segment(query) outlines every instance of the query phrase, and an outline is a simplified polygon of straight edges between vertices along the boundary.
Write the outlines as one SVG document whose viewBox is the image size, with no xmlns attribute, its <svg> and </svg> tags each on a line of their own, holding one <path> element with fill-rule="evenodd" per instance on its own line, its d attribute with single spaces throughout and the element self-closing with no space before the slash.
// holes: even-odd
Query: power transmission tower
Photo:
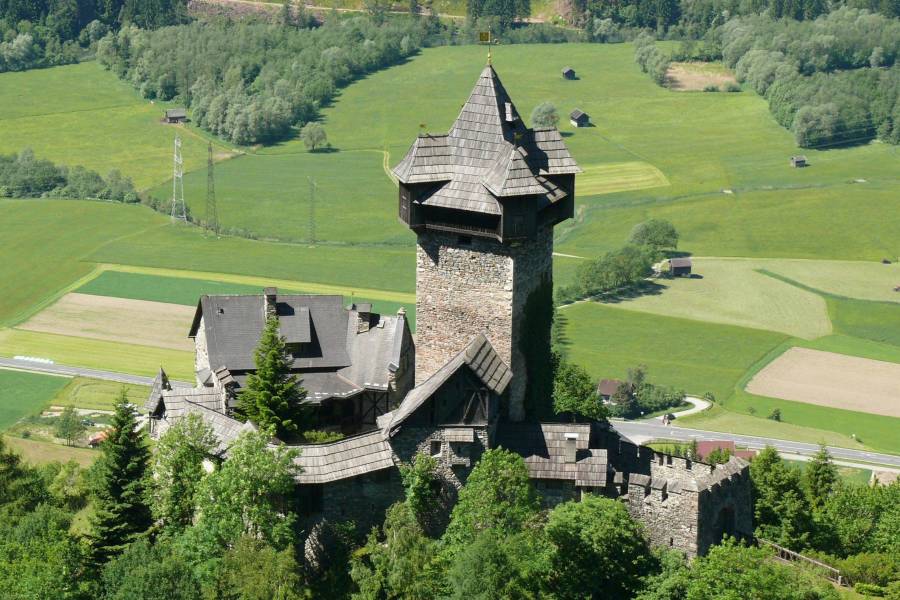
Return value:
<svg viewBox="0 0 900 600">
<path fill-rule="evenodd" d="M 213 149 L 210 141 L 208 145 L 207 185 L 206 206 L 206 228 L 216 236 L 219 231 L 219 226 L 217 216 L 217 210 L 215 192 L 214 173 Z"/>
<path fill-rule="evenodd" d="M 317 189 L 317 183 L 310 177 L 308 177 L 310 188 L 309 214 L 308 233 L 309 242 L 311 245 L 315 245 L 316 235 L 315 212 L 315 197 Z"/>
<path fill-rule="evenodd" d="M 180 220 L 186 222 L 187 218 L 184 196 L 183 177 L 183 162 L 181 152 L 181 138 L 176 134 L 174 145 L 173 193 L 171 215 L 172 220 Z"/>
</svg>

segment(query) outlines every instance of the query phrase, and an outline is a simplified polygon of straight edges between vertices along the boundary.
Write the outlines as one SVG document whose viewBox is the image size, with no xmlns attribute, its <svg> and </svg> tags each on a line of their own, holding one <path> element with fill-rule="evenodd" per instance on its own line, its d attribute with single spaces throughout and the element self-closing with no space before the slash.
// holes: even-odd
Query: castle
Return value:
<svg viewBox="0 0 900 600">
<path fill-rule="evenodd" d="M 354 521 L 363 530 L 380 521 L 386 508 L 404 496 L 398 467 L 423 452 L 437 459 L 446 497 L 452 500 L 485 449 L 502 447 L 522 455 L 546 507 L 590 493 L 620 499 L 644 525 L 653 543 L 700 555 L 726 535 L 750 535 L 752 527 L 748 463 L 733 457 L 725 465 L 710 465 L 664 454 L 631 443 L 606 422 L 557 423 L 540 421 L 550 402 L 548 382 L 540 375 L 550 359 L 553 226 L 573 216 L 576 166 L 557 129 L 527 129 L 492 66 L 485 67 L 449 134 L 419 136 L 394 172 L 399 184 L 399 217 L 417 235 L 415 338 L 402 311 L 383 317 L 366 304 L 343 305 L 341 296 L 282 295 L 270 287 L 260 295 L 201 297 L 189 335 L 196 342 L 196 388 L 173 388 L 161 370 L 145 406 L 152 436 L 158 436 L 185 413 L 199 413 L 211 426 L 221 442 L 216 454 L 225 459 L 230 442 L 252 425 L 231 418 L 237 397 L 254 367 L 253 354 L 266 319 L 275 317 L 321 427 L 347 435 L 339 442 L 301 446 L 297 488 L 307 520 Z"/>
</svg>

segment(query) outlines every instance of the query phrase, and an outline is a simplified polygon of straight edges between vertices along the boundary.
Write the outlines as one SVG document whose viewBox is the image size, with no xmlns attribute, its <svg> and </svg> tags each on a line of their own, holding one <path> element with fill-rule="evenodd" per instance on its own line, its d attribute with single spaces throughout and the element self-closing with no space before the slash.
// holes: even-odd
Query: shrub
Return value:
<svg viewBox="0 0 900 600">
<path fill-rule="evenodd" d="M 742 90 L 741 86 L 738 84 L 734 82 L 729 82 L 725 87 L 725 91 L 730 93 L 741 92 Z"/>
<path fill-rule="evenodd" d="M 720 91 L 718 86 L 711 84 L 707 85 L 703 88 L 704 93 L 705 92 L 718 92 Z"/>
<path fill-rule="evenodd" d="M 859 583 L 854 585 L 854 590 L 858 593 L 866 596 L 870 596 L 883 597 L 886 590 L 881 586 L 870 584 L 863 583 Z"/>
<path fill-rule="evenodd" d="M 319 430 L 308 430 L 303 433 L 304 442 L 311 444 L 324 444 L 339 441 L 345 437 L 344 435 L 338 432 Z"/>
<path fill-rule="evenodd" d="M 779 408 L 774 408 L 771 412 L 767 418 L 774 421 L 780 422 L 781 420 L 781 412 Z"/>
</svg>

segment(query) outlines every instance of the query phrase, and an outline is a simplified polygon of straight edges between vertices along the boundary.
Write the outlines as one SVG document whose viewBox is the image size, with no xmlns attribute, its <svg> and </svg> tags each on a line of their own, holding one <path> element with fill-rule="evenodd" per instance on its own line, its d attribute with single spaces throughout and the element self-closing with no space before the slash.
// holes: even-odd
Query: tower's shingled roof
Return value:
<svg viewBox="0 0 900 600">
<path fill-rule="evenodd" d="M 440 184 L 422 203 L 427 205 L 492 214 L 501 214 L 499 198 L 542 194 L 550 204 L 566 196 L 565 192 L 548 180 L 548 176 L 576 173 L 580 171 L 556 129 L 529 129 L 525 125 L 492 66 L 487 66 L 482 72 L 472 92 L 448 134 L 419 136 L 401 162 L 392 171 L 403 184 L 431 183 Z"/>
</svg>

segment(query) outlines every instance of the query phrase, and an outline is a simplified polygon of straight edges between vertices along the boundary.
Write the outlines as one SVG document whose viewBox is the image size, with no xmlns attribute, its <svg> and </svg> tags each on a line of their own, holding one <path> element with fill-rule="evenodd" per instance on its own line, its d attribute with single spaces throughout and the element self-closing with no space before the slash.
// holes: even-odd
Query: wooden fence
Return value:
<svg viewBox="0 0 900 600">
<path fill-rule="evenodd" d="M 838 569 L 814 559 L 803 555 L 770 541 L 756 537 L 757 544 L 761 547 L 768 547 L 774 550 L 776 556 L 785 561 L 796 562 L 809 565 L 818 571 L 825 577 L 836 584 L 849 587 L 852 585 L 848 578 L 840 573 Z"/>
</svg>

